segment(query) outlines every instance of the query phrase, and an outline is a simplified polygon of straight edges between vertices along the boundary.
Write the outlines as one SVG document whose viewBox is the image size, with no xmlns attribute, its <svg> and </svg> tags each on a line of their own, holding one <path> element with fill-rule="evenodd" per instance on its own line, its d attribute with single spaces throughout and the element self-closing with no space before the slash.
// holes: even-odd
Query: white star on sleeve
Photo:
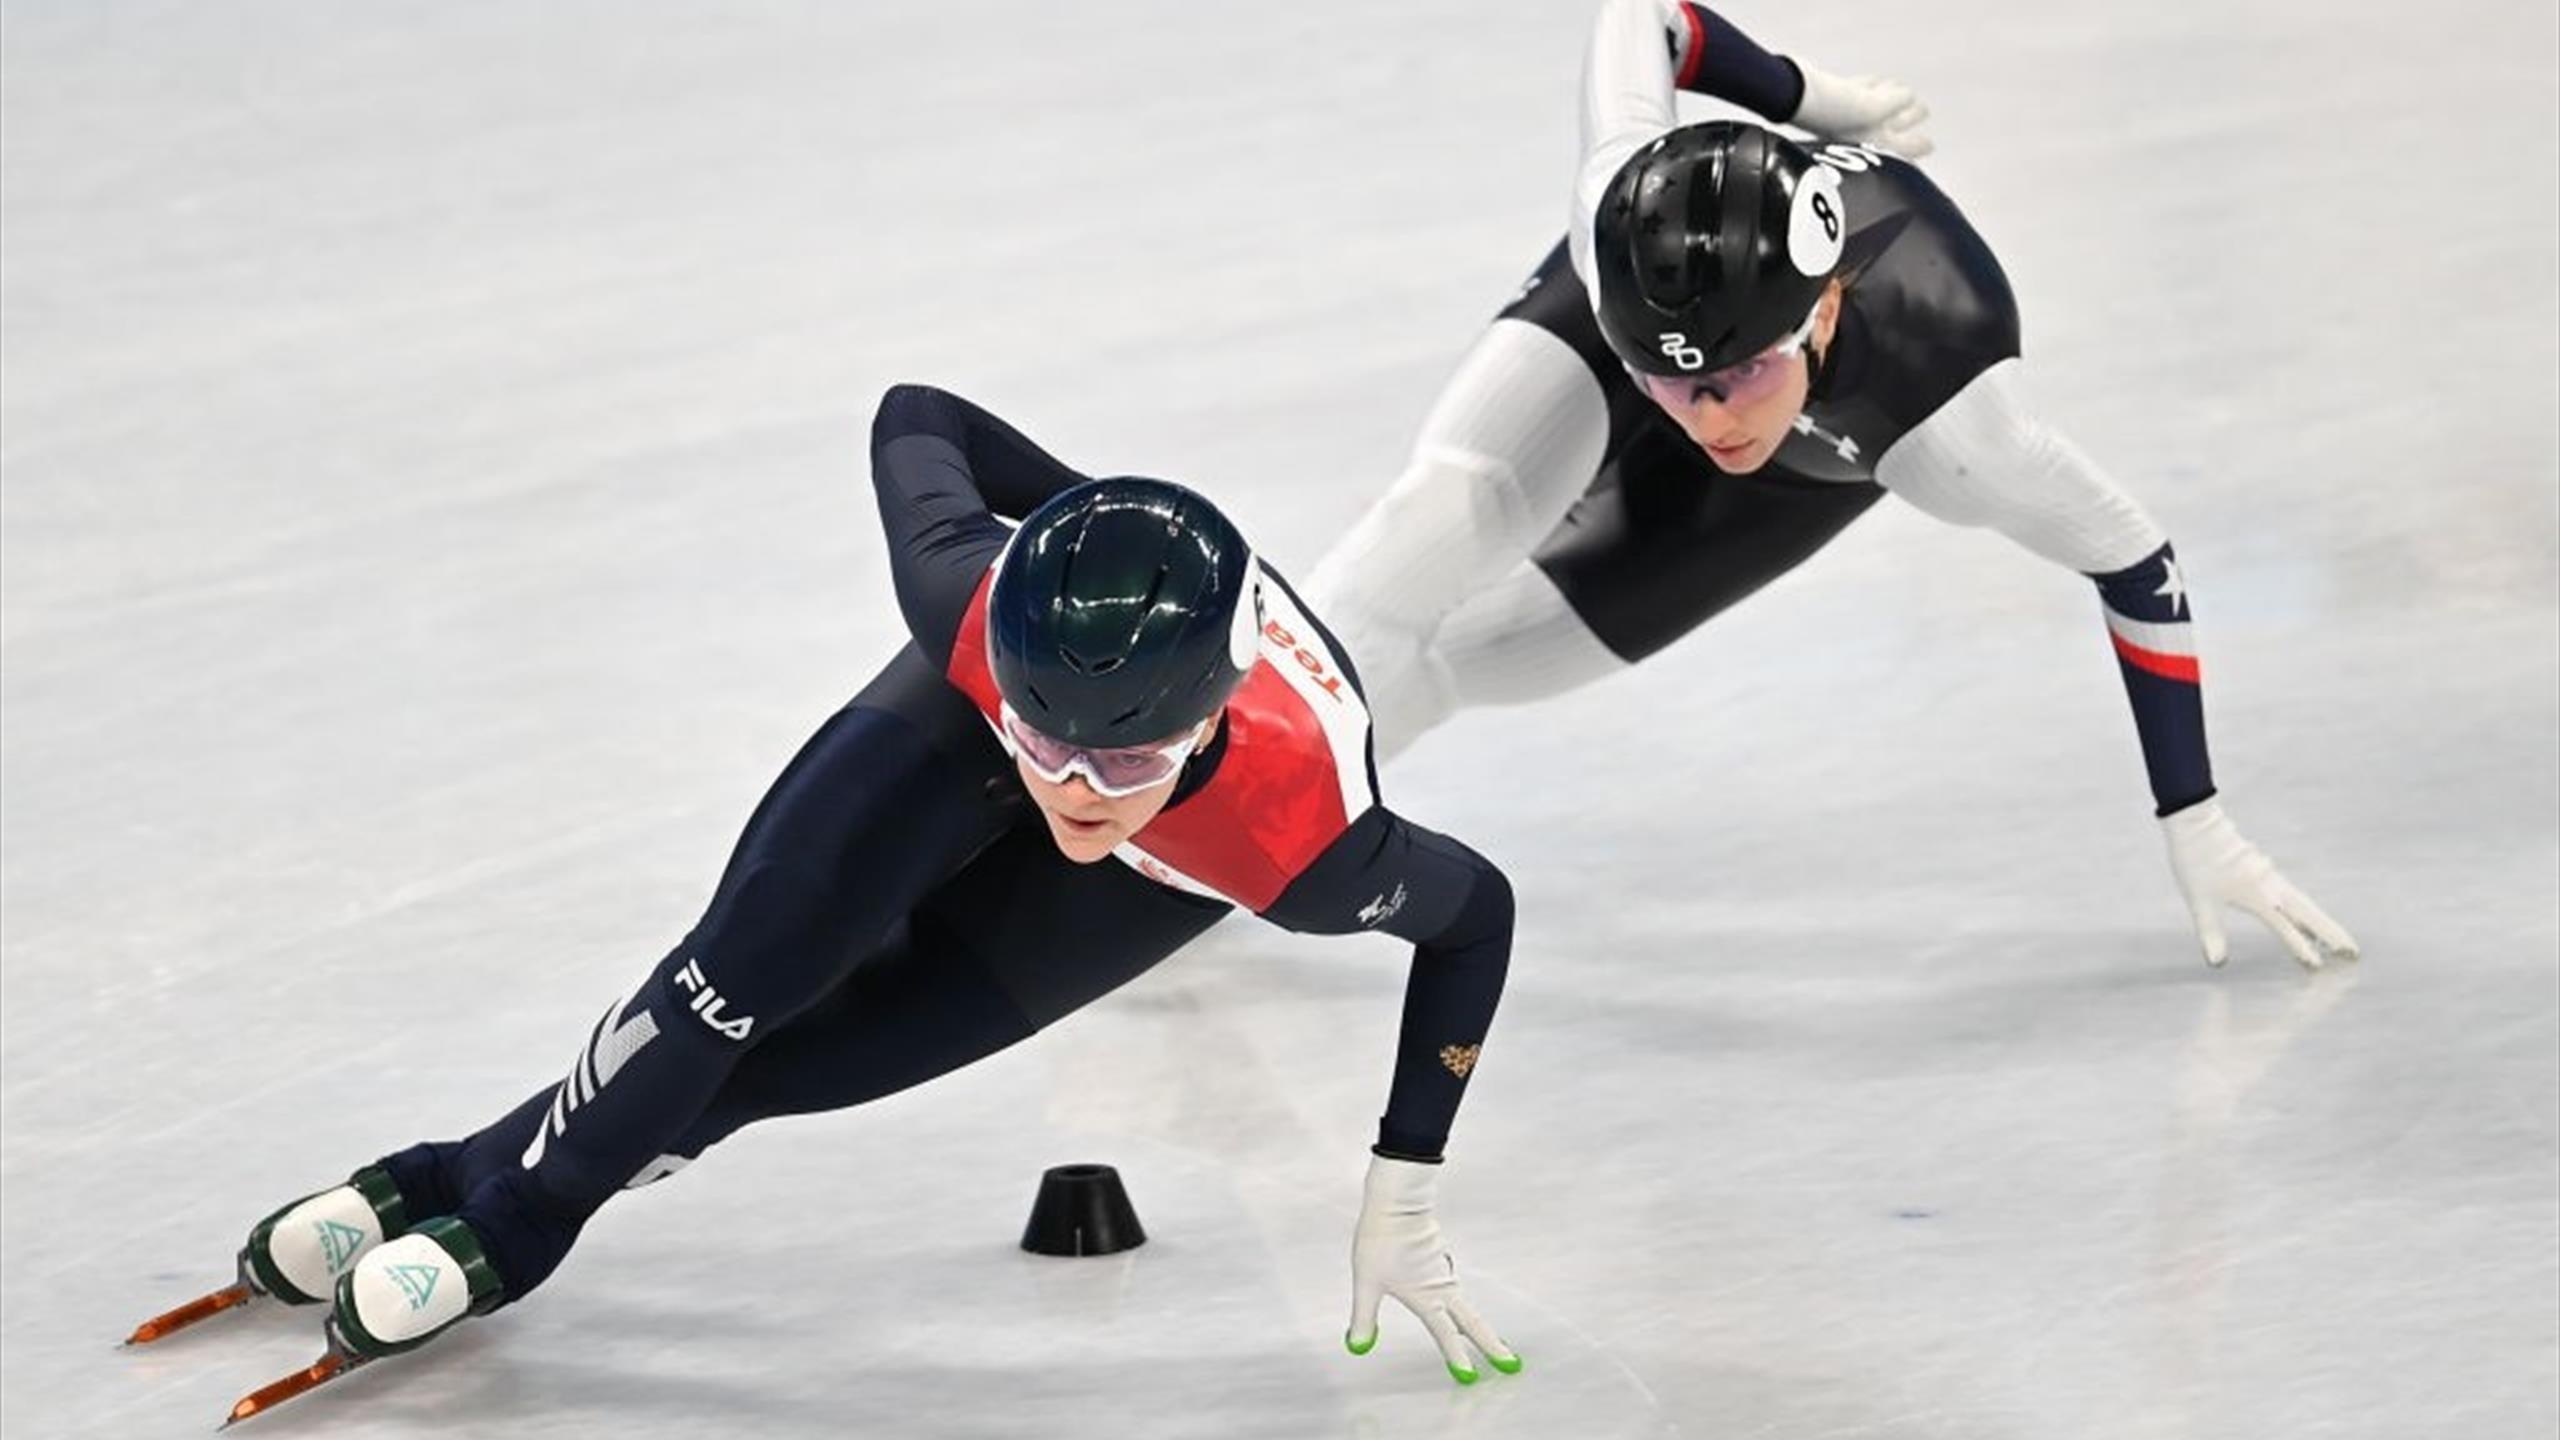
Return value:
<svg viewBox="0 0 2560 1440">
<path fill-rule="evenodd" d="M 2165 596 L 2171 599 L 2173 617 L 2181 614 L 2185 606 L 2187 588 L 2178 564 L 2174 558 L 2165 558 L 2163 562 L 2166 575 L 2163 585 L 2151 593 L 2157 596 Z"/>
</svg>

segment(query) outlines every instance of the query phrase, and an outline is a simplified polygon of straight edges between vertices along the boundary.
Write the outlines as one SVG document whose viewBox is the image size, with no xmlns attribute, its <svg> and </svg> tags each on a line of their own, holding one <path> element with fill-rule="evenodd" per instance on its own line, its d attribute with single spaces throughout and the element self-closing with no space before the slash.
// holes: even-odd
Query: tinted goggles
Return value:
<svg viewBox="0 0 2560 1440">
<path fill-rule="evenodd" d="M 1746 405 L 1765 398 L 1782 388 L 1788 373 L 1786 362 L 1801 353 L 1810 339 L 1819 309 L 1818 305 L 1795 331 L 1760 353 L 1742 361 L 1710 371 L 1665 375 L 1631 371 L 1640 388 L 1660 406 L 1676 411 L 1690 408 L 1709 397 L 1728 407 Z"/>
<path fill-rule="evenodd" d="M 1007 703 L 999 707 L 1000 733 L 1008 751 L 1049 784 L 1063 784 L 1080 772 L 1094 792 L 1107 798 L 1121 798 L 1174 780 L 1200 743 L 1207 727 L 1198 725 L 1177 738 L 1154 745 L 1104 748 L 1077 746 L 1040 733 L 1022 720 Z"/>
</svg>

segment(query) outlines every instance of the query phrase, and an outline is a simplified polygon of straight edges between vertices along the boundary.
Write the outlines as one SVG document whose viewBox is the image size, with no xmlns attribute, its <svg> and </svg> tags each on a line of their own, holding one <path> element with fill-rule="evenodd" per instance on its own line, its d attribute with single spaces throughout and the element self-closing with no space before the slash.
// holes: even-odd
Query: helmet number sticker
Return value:
<svg viewBox="0 0 2560 1440">
<path fill-rule="evenodd" d="M 1702 367 L 1705 357 L 1703 351 L 1690 342 L 1689 338 L 1682 332 L 1663 332 L 1659 336 L 1661 354 L 1672 360 L 1684 371 L 1695 371 Z"/>
<path fill-rule="evenodd" d="M 1839 172 L 1827 165 L 1817 165 L 1798 181 L 1791 202 L 1787 236 L 1788 257 L 1799 272 L 1810 277 L 1827 277 L 1837 266 L 1843 249 L 1844 213 L 1841 199 Z"/>
</svg>

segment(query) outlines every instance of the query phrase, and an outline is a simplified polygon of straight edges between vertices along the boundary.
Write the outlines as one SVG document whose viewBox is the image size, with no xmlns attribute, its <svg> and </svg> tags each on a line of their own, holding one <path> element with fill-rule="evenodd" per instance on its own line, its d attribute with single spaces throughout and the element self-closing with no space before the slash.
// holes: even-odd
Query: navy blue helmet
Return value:
<svg viewBox="0 0 2560 1440">
<path fill-rule="evenodd" d="M 1261 620 L 1256 566 L 1247 544 L 1230 520 L 1203 496 L 1172 482 L 1126 476 L 1086 482 L 1056 494 L 1025 519 L 1000 562 L 987 607 L 988 648 L 996 685 L 1021 722 L 1043 735 L 1093 749 L 1150 744 L 1176 737 L 1222 709 L 1258 655 Z"/>
</svg>

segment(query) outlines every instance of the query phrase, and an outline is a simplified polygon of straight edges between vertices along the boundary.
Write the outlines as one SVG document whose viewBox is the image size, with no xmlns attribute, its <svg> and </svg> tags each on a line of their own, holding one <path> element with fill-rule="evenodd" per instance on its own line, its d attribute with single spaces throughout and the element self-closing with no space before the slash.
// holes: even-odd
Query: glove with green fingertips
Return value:
<svg viewBox="0 0 2560 1440">
<path fill-rule="evenodd" d="M 1352 1259 L 1354 1300 L 1344 1345 L 1353 1355 L 1365 1355 L 1377 1344 L 1380 1300 L 1391 1296 L 1415 1315 L 1431 1335 L 1453 1379 L 1468 1386 L 1480 1379 L 1474 1356 L 1478 1351 L 1495 1370 L 1516 1375 L 1524 1362 L 1465 1299 L 1434 1211 L 1438 1164 L 1373 1154 L 1364 1184 L 1363 1206 L 1355 1232 Z"/>
</svg>

